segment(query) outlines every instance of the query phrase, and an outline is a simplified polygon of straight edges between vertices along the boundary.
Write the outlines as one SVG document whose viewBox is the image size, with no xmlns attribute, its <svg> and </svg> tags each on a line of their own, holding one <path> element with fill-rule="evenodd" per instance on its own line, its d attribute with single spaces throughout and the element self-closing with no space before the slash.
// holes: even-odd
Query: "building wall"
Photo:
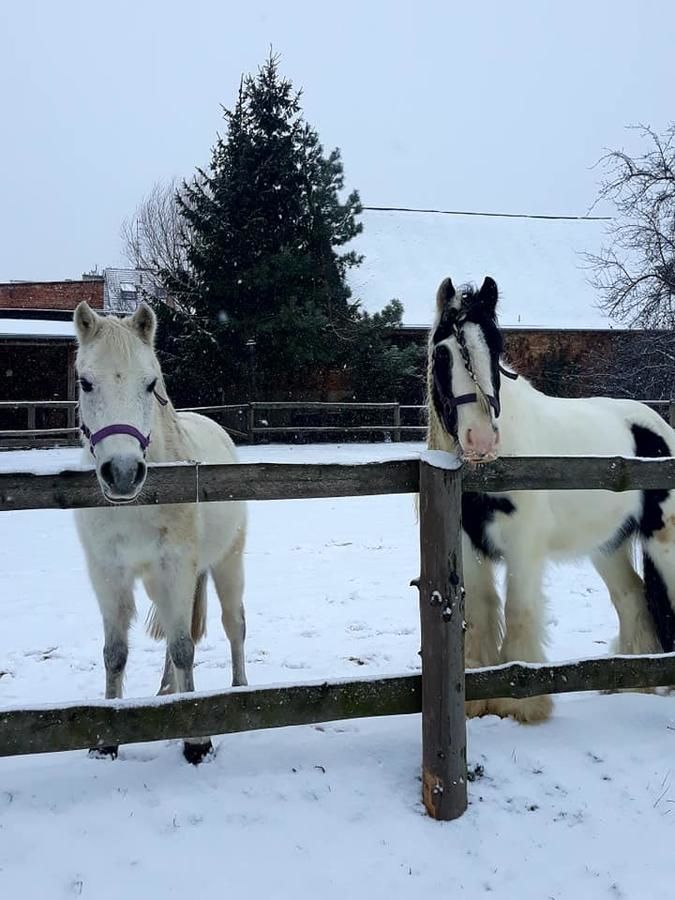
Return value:
<svg viewBox="0 0 675 900">
<path fill-rule="evenodd" d="M 87 301 L 92 308 L 103 309 L 103 295 L 104 287 L 102 278 L 88 280 L 76 281 L 33 282 L 0 283 L 0 308 L 21 309 L 48 309 L 73 310 L 82 301 Z"/>
<path fill-rule="evenodd" d="M 598 362 L 611 358 L 611 351 L 617 333 L 610 330 L 584 331 L 517 329 L 504 329 L 505 356 L 517 370 L 531 380 L 536 387 L 552 395 L 565 396 L 582 396 L 592 392 L 597 378 Z"/>
</svg>

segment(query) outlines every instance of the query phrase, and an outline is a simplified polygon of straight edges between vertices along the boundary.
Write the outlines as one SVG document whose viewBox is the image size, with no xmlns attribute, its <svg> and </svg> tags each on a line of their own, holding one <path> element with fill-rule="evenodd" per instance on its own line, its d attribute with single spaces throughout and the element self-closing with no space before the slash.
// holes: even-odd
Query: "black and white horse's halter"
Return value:
<svg viewBox="0 0 675 900">
<path fill-rule="evenodd" d="M 138 429 L 135 426 L 123 423 L 117 423 L 106 426 L 92 433 L 86 424 L 82 420 L 80 426 L 80 430 L 85 437 L 89 440 L 90 453 L 95 457 L 95 446 L 108 436 L 115 435 L 127 435 L 138 439 L 144 458 L 151 441 L 151 433 L 145 435 Z M 153 394 L 162 407 L 168 405 L 168 399 L 163 397 L 154 389 Z"/>
<path fill-rule="evenodd" d="M 450 395 L 444 393 L 436 370 L 434 367 L 434 382 L 438 396 L 441 400 L 445 413 L 448 418 L 456 411 L 459 406 L 479 402 L 479 391 L 471 392 L 456 396 L 451 393 Z M 465 319 L 459 318 L 453 323 L 452 330 L 457 341 L 464 364 L 477 389 L 479 387 L 477 378 L 474 372 L 462 327 Z M 498 390 L 494 395 L 485 393 L 480 388 L 480 394 L 484 395 L 494 412 L 495 419 L 499 418 L 501 407 L 500 399 Z M 517 380 L 518 374 L 507 370 L 499 363 L 498 367 L 501 374 L 513 380 Z"/>
</svg>

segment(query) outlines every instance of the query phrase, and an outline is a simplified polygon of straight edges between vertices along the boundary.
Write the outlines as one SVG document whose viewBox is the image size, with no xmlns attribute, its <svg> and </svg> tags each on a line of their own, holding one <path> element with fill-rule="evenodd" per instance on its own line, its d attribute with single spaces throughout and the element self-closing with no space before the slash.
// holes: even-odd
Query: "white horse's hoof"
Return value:
<svg viewBox="0 0 675 900">
<path fill-rule="evenodd" d="M 544 721 L 550 717 L 553 706 L 552 698 L 548 695 L 542 695 L 520 700 L 512 698 L 500 698 L 487 701 L 487 713 L 496 715 L 503 718 L 510 717 L 524 724 L 532 724 Z"/>
</svg>

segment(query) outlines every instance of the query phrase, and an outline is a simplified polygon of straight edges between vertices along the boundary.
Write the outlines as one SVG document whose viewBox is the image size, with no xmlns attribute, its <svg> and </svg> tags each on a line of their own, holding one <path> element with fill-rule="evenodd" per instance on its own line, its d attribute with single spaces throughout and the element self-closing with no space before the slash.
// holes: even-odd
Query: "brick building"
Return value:
<svg viewBox="0 0 675 900">
<path fill-rule="evenodd" d="M 81 281 L 72 280 L 41 282 L 18 282 L 0 283 L 0 310 L 14 310 L 18 311 L 33 310 L 47 311 L 56 310 L 72 312 L 81 300 L 87 301 L 93 308 L 102 310 L 104 305 L 104 277 L 100 275 L 83 275 Z"/>
<path fill-rule="evenodd" d="M 95 309 L 104 310 L 104 280 L 102 275 L 83 275 L 81 280 L 38 282 L 12 282 L 0 284 L 0 401 L 71 401 L 76 399 L 75 369 L 76 345 L 72 317 L 75 307 L 84 299 Z M 18 430 L 26 427 L 55 429 L 75 426 L 74 410 L 10 408 L 0 408 L 0 430 Z"/>
<path fill-rule="evenodd" d="M 73 312 L 81 301 L 86 301 L 91 307 L 104 313 L 128 313 L 134 310 L 142 298 L 158 294 L 158 288 L 149 273 L 137 270 L 109 268 L 102 273 L 86 273 L 78 280 L 48 281 L 19 281 L 0 283 L 0 402 L 76 400 L 75 365 L 76 342 L 72 318 Z M 63 410 L 12 408 L 0 408 L 0 430 L 17 430 L 25 427 L 27 414 L 30 427 L 51 428 L 72 427 L 75 423 L 74 413 Z"/>
</svg>

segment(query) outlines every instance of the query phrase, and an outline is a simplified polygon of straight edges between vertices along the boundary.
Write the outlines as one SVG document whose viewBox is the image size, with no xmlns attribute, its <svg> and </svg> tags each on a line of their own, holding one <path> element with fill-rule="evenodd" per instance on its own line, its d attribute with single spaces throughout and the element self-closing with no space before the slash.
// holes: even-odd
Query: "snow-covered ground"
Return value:
<svg viewBox="0 0 675 900">
<path fill-rule="evenodd" d="M 196 769 L 183 761 L 179 742 L 128 746 L 116 762 L 89 759 L 84 752 L 0 759 L 0 898 L 159 898 L 199 896 L 392 900 L 425 896 L 536 900 L 599 897 L 651 900 L 673 897 L 672 845 L 675 741 L 675 698 L 639 694 L 589 695 L 558 697 L 553 719 L 542 726 L 525 727 L 491 717 L 469 723 L 469 764 L 483 767 L 470 787 L 470 808 L 461 821 L 437 824 L 424 814 L 420 800 L 420 716 L 299 727 L 216 738 L 217 756 Z M 407 584 L 419 571 L 418 536 L 411 496 L 252 503 L 247 565 L 248 671 L 250 684 L 414 671 L 418 666 L 417 595 Z M 0 514 L 0 706 L 101 697 L 103 685 L 100 621 L 69 512 L 53 510 Z M 588 565 L 578 564 L 550 569 L 552 659 L 605 653 L 617 627 L 603 587 Z M 421 445 L 243 448 L 241 459 L 290 461 L 363 460 L 419 453 Z M 164 650 L 145 635 L 141 624 L 148 602 L 139 594 L 139 620 L 133 634 L 126 686 L 128 696 L 150 695 L 157 689 Z M 197 689 L 216 689 L 229 684 L 229 660 L 214 601 L 210 603 L 209 633 L 198 650 Z M 2 467 L 36 470 L 74 463 L 76 450 L 2 454 Z"/>
</svg>

